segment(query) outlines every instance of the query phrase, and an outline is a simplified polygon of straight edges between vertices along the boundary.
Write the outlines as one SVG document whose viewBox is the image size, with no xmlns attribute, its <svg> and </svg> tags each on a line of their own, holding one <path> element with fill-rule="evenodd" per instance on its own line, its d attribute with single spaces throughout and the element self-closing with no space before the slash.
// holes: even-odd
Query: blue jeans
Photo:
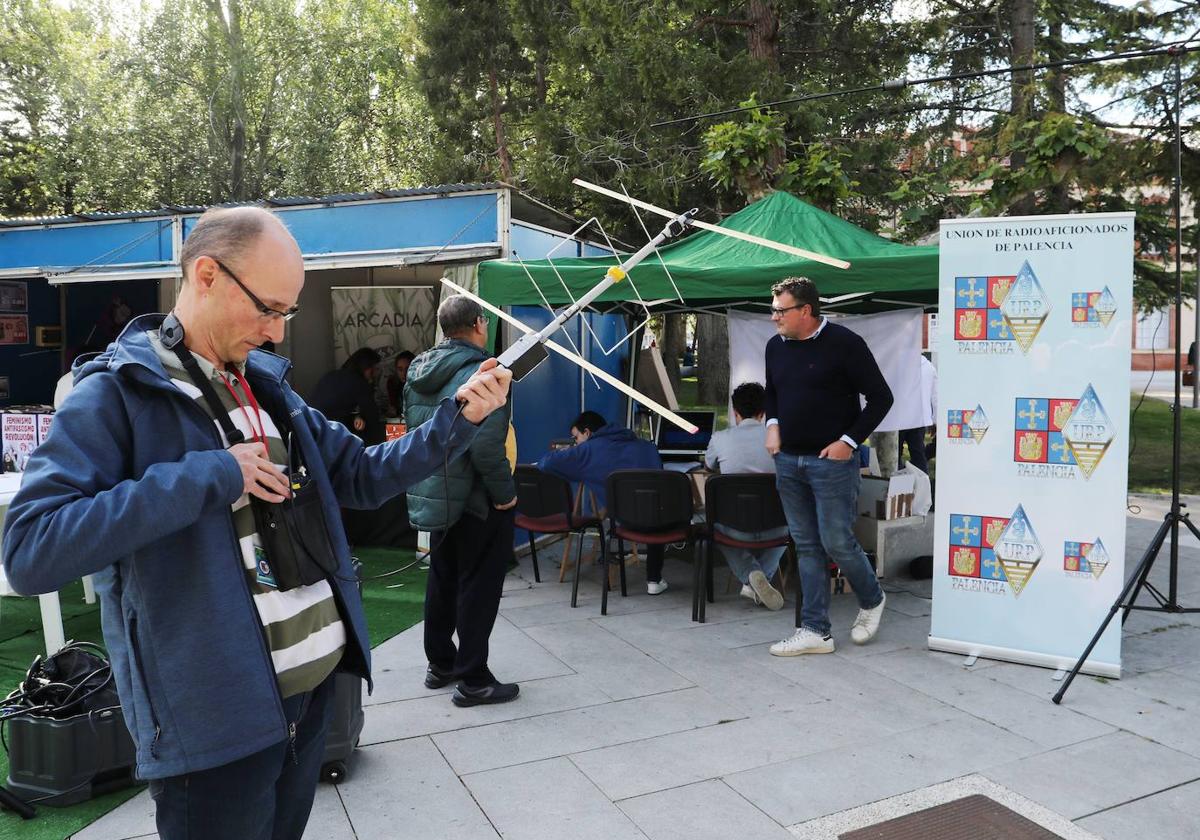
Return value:
<svg viewBox="0 0 1200 840">
<path fill-rule="evenodd" d="M 301 840 L 312 807 L 324 754 L 326 736 L 333 714 L 334 675 L 330 675 L 316 689 L 283 700 L 286 721 L 296 726 L 294 747 L 287 738 L 271 747 L 220 767 L 149 782 L 151 794 L 156 804 L 156 821 L 160 840 Z M 238 709 L 229 709 L 228 714 L 238 714 Z"/>
<path fill-rule="evenodd" d="M 830 632 L 829 610 L 830 594 L 828 564 L 832 559 L 852 586 L 862 609 L 877 607 L 883 601 L 883 593 L 873 569 L 853 533 L 853 525 L 857 512 L 857 497 L 861 480 L 857 458 L 841 461 L 809 455 L 796 456 L 780 452 L 775 457 L 777 484 L 792 537 L 796 547 L 802 596 L 801 625 L 823 636 Z"/>
<path fill-rule="evenodd" d="M 722 545 L 718 545 L 730 569 L 737 577 L 743 585 L 748 584 L 750 573 L 755 570 L 761 570 L 769 581 L 774 578 L 785 550 L 785 546 L 754 551 Z M 749 533 L 717 524 L 717 530 L 736 539 L 749 542 L 772 539 L 787 536 L 787 528 L 773 529 L 758 533 Z"/>
</svg>

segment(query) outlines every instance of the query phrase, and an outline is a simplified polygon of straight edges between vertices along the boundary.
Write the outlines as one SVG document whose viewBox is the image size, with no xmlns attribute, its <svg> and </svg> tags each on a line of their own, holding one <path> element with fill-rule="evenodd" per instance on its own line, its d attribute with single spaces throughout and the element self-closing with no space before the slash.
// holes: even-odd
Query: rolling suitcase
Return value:
<svg viewBox="0 0 1200 840">
<path fill-rule="evenodd" d="M 325 750 L 321 770 L 321 781 L 338 784 L 345 779 L 347 772 L 347 762 L 358 744 L 364 721 L 364 714 L 362 706 L 362 679 L 355 674 L 337 673 L 334 678 L 333 719 L 326 737 Z"/>
</svg>

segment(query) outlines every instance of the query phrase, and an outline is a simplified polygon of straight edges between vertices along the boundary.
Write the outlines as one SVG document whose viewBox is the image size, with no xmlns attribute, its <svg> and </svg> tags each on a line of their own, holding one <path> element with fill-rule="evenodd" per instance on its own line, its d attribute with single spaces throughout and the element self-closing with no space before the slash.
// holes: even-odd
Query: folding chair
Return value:
<svg viewBox="0 0 1200 840">
<path fill-rule="evenodd" d="M 705 622 L 706 602 L 713 602 L 713 587 L 712 570 L 716 546 L 720 545 L 752 551 L 785 546 L 794 565 L 797 560 L 794 546 L 789 535 L 763 540 L 752 541 L 740 540 L 718 530 L 716 525 L 746 533 L 760 533 L 787 527 L 787 522 L 773 474 L 723 474 L 710 477 L 705 484 L 705 524 L 703 536 L 707 543 L 703 556 L 703 576 L 707 598 L 701 596 L 699 586 L 694 594 L 693 620 Z M 798 573 L 796 618 L 798 627 L 801 599 Z"/>
<path fill-rule="evenodd" d="M 536 582 L 541 582 L 535 539 L 537 534 L 578 534 L 579 540 L 571 602 L 572 607 L 576 607 L 583 545 L 583 533 L 594 527 L 598 533 L 602 558 L 606 557 L 603 524 L 599 517 L 575 514 L 570 484 L 560 477 L 543 472 L 531 465 L 517 465 L 514 478 L 517 487 L 516 526 L 528 532 L 532 563 Z M 605 563 L 605 586 L 607 589 L 607 567 Z"/>
<path fill-rule="evenodd" d="M 627 595 L 624 556 L 624 541 L 649 545 L 664 545 L 686 541 L 689 552 L 693 548 L 694 534 L 692 519 L 694 510 L 691 481 L 686 474 L 658 469 L 645 470 L 620 470 L 609 475 L 606 484 L 610 533 L 618 538 L 618 558 L 622 596 Z M 606 570 L 602 600 L 602 615 L 607 611 L 608 579 Z M 699 582 L 699 564 L 694 564 L 694 582 Z"/>
</svg>

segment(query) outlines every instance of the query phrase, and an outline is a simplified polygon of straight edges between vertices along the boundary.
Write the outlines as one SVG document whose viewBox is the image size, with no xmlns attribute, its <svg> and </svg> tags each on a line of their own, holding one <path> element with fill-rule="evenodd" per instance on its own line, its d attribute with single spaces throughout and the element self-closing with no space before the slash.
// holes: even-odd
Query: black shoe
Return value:
<svg viewBox="0 0 1200 840">
<path fill-rule="evenodd" d="M 462 707 L 509 702 L 516 699 L 519 693 L 519 686 L 516 682 L 507 684 L 494 681 L 488 685 L 477 687 L 473 687 L 463 683 L 459 684 L 452 695 L 452 702 L 457 706 Z"/>
<path fill-rule="evenodd" d="M 453 674 L 444 672 L 430 664 L 427 669 L 424 684 L 426 688 L 433 689 L 438 689 L 450 684 L 455 681 Z"/>
</svg>

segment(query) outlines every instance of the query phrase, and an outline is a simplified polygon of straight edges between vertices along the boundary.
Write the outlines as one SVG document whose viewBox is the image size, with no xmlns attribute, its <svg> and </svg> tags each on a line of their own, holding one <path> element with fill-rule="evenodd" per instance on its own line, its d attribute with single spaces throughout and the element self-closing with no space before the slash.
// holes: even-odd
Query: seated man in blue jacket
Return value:
<svg viewBox="0 0 1200 840">
<path fill-rule="evenodd" d="M 550 452 L 536 464 L 540 470 L 585 485 L 603 509 L 607 508 L 605 483 L 609 474 L 618 470 L 633 469 L 662 469 L 662 461 L 654 444 L 637 438 L 628 428 L 608 423 L 596 411 L 584 411 L 573 421 L 570 432 L 577 445 Z M 659 595 L 669 587 L 662 578 L 664 545 L 648 545 L 646 562 L 647 590 L 650 595 Z"/>
<path fill-rule="evenodd" d="M 285 380 L 290 363 L 258 347 L 284 337 L 284 323 L 295 314 L 305 275 L 299 246 L 276 216 L 258 207 L 208 210 L 197 222 L 181 249 L 183 281 L 173 314 L 136 317 L 102 355 L 75 367 L 75 387 L 56 415 L 53 433 L 34 453 L 5 519 L 2 560 L 9 582 L 24 595 L 51 592 L 84 575 L 96 575 L 104 637 L 127 726 L 136 744 L 138 777 L 149 780 L 161 839 L 301 840 L 312 804 L 333 707 L 333 674 L 341 670 L 370 679 L 370 651 L 361 598 L 339 517 L 339 507 L 376 508 L 465 451 L 486 416 L 505 405 L 511 375 L 489 360 L 428 422 L 399 440 L 368 448 L 352 432 L 306 405 Z"/>
</svg>

